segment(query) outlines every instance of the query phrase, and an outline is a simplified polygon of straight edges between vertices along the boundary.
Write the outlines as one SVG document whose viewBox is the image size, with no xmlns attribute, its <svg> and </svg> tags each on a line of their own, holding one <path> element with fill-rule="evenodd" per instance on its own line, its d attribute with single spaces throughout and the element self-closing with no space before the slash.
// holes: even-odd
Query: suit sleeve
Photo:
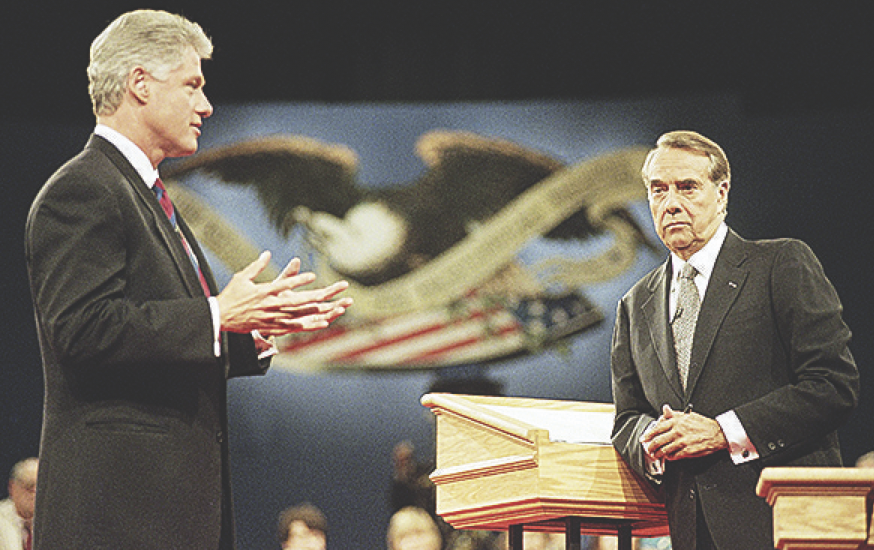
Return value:
<svg viewBox="0 0 874 550">
<path fill-rule="evenodd" d="M 627 305 L 624 300 L 619 302 L 613 334 L 611 354 L 612 388 L 616 413 L 612 435 L 612 442 L 617 451 L 635 472 L 654 483 L 659 483 L 658 478 L 652 476 L 647 469 L 644 450 L 639 440 L 650 423 L 658 418 L 658 412 L 652 408 L 646 397 L 634 364 L 630 345 L 629 318 L 627 312 Z"/>
<path fill-rule="evenodd" d="M 26 235 L 26 249 L 37 320 L 45 337 L 44 346 L 60 363 L 74 367 L 97 366 L 110 369 L 136 365 L 191 363 L 216 363 L 208 300 L 189 297 L 183 290 L 171 265 L 158 263 L 161 255 L 153 252 L 158 243 L 147 224 L 143 206 L 138 204 L 129 184 L 119 176 L 113 178 L 106 169 L 99 177 L 74 169 L 63 171 L 44 188 L 31 208 Z"/>
<path fill-rule="evenodd" d="M 842 319 L 842 306 L 835 290 L 823 272 L 822 266 L 808 246 L 799 241 L 787 241 L 776 256 L 772 268 L 771 289 L 780 339 L 788 358 L 793 381 L 753 401 L 736 407 L 736 414 L 765 463 L 780 464 L 814 450 L 825 437 L 844 423 L 857 404 L 859 391 L 859 373 L 848 347 L 851 337 L 850 331 Z"/>
<path fill-rule="evenodd" d="M 229 363 L 228 378 L 247 376 L 257 376 L 266 374 L 271 364 L 272 357 L 267 357 L 263 359 L 259 359 L 256 347 L 253 338 L 250 334 L 232 333 L 223 333 L 223 336 L 228 339 L 228 347 Z"/>
</svg>

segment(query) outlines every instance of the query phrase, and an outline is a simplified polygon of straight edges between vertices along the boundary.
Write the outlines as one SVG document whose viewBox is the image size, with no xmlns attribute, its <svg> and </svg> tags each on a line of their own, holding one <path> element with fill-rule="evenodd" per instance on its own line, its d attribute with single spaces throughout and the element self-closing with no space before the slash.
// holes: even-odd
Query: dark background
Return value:
<svg viewBox="0 0 874 550">
<path fill-rule="evenodd" d="M 846 320 L 855 333 L 853 348 L 863 374 L 863 402 L 841 435 L 848 464 L 873 447 L 870 365 L 872 359 L 871 216 L 872 97 L 874 93 L 874 24 L 871 2 L 732 2 L 721 5 L 692 1 L 613 1 L 373 2 L 324 0 L 263 3 L 168 2 L 149 5 L 181 13 L 200 23 L 217 44 L 214 59 L 205 66 L 208 95 L 214 104 L 270 101 L 336 104 L 418 102 L 553 100 L 616 101 L 656 99 L 675 108 L 678 120 L 695 120 L 684 106 L 707 110 L 707 103 L 688 99 L 716 95 L 736 100 L 742 115 L 727 112 L 725 146 L 736 171 L 756 186 L 733 189 L 731 221 L 746 237 L 794 236 L 809 242 L 820 258 L 846 305 Z M 37 453 L 42 387 L 38 351 L 23 259 L 23 228 L 27 210 L 41 183 L 64 161 L 80 149 L 92 122 L 85 75 L 90 41 L 117 15 L 141 4 L 86 2 L 33 2 L 3 9 L 0 24 L 0 170 L 4 195 L 0 206 L 3 322 L 0 375 L 0 477 L 17 459 Z M 719 119 L 719 112 L 708 112 L 707 120 Z"/>
<path fill-rule="evenodd" d="M 216 102 L 261 100 L 346 102 L 371 101 L 423 101 L 630 97 L 717 90 L 738 92 L 750 110 L 767 114 L 868 106 L 874 84 L 872 6 L 868 1 L 746 2 L 703 2 L 692 0 L 423 1 L 385 2 L 287 0 L 267 2 L 158 2 L 147 5 L 181 13 L 201 24 L 216 41 L 215 60 L 208 73 L 210 97 Z M 2 106 L 4 118 L 90 120 L 85 75 L 90 41 L 119 13 L 145 5 L 131 2 L 49 2 L 35 0 L 4 8 L 1 37 L 3 65 Z"/>
</svg>

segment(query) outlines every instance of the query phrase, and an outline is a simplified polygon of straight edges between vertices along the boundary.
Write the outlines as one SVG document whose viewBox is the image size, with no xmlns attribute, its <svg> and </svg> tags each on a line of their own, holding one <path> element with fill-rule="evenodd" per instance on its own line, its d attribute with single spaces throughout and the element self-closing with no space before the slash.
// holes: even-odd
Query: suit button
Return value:
<svg viewBox="0 0 874 550">
<path fill-rule="evenodd" d="M 224 442 L 224 435 L 223 431 L 218 431 L 216 434 L 216 441 L 221 444 L 222 443 Z"/>
<path fill-rule="evenodd" d="M 777 444 L 780 448 L 785 448 L 785 441 L 781 440 L 779 440 L 778 439 Z"/>
<path fill-rule="evenodd" d="M 694 500 L 696 496 L 696 492 L 695 489 L 690 489 L 689 495 L 689 499 Z"/>
<path fill-rule="evenodd" d="M 767 446 L 768 446 L 769 449 L 773 451 L 777 449 L 777 444 L 773 442 L 769 442 Z"/>
</svg>

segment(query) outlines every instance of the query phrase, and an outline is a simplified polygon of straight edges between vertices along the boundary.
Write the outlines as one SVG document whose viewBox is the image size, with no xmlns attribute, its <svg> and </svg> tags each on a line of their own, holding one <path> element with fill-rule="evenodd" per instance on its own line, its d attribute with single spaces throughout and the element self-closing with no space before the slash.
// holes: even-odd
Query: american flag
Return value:
<svg viewBox="0 0 874 550">
<path fill-rule="evenodd" d="M 513 300 L 492 296 L 480 296 L 474 293 L 444 307 L 361 321 L 351 318 L 319 332 L 289 335 L 278 340 L 279 351 L 275 365 L 296 370 L 339 369 L 351 368 L 362 369 L 429 368 L 488 362 L 539 349 L 569 335 L 579 333 L 603 320 L 603 313 L 580 293 L 569 293 Z"/>
</svg>

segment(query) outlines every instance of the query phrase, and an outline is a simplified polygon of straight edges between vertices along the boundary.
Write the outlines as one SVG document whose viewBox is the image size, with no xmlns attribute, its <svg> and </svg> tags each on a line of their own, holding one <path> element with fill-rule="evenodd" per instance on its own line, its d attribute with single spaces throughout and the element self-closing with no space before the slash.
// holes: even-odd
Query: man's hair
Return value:
<svg viewBox="0 0 874 550">
<path fill-rule="evenodd" d="M 287 541 L 290 533 L 291 524 L 295 521 L 301 521 L 311 530 L 321 531 L 327 535 L 328 527 L 327 519 L 323 512 L 311 503 L 303 503 L 288 508 L 281 513 L 279 517 L 277 535 L 280 543 Z"/>
<path fill-rule="evenodd" d="M 10 472 L 9 479 L 11 481 L 19 482 L 23 480 L 26 472 L 30 470 L 32 466 L 38 463 L 38 458 L 33 457 L 22 460 L 16 463 L 12 468 Z"/>
<path fill-rule="evenodd" d="M 95 115 L 112 115 L 122 102 L 128 76 L 133 68 L 140 66 L 156 78 L 164 78 L 168 73 L 182 64 L 188 47 L 192 47 L 203 60 L 211 57 L 213 46 L 201 27 L 181 16 L 162 11 L 150 10 L 138 10 L 123 14 L 116 19 L 92 42 L 88 69 L 89 91 Z"/>
<path fill-rule="evenodd" d="M 731 172 L 729 163 L 723 150 L 718 144 L 702 135 L 692 131 L 674 131 L 663 134 L 657 141 L 656 147 L 649 152 L 643 165 L 642 174 L 645 185 L 649 186 L 648 173 L 652 160 L 657 152 L 664 149 L 684 149 L 706 155 L 710 161 L 708 175 L 713 183 L 717 184 L 723 181 L 730 181 Z"/>
</svg>

